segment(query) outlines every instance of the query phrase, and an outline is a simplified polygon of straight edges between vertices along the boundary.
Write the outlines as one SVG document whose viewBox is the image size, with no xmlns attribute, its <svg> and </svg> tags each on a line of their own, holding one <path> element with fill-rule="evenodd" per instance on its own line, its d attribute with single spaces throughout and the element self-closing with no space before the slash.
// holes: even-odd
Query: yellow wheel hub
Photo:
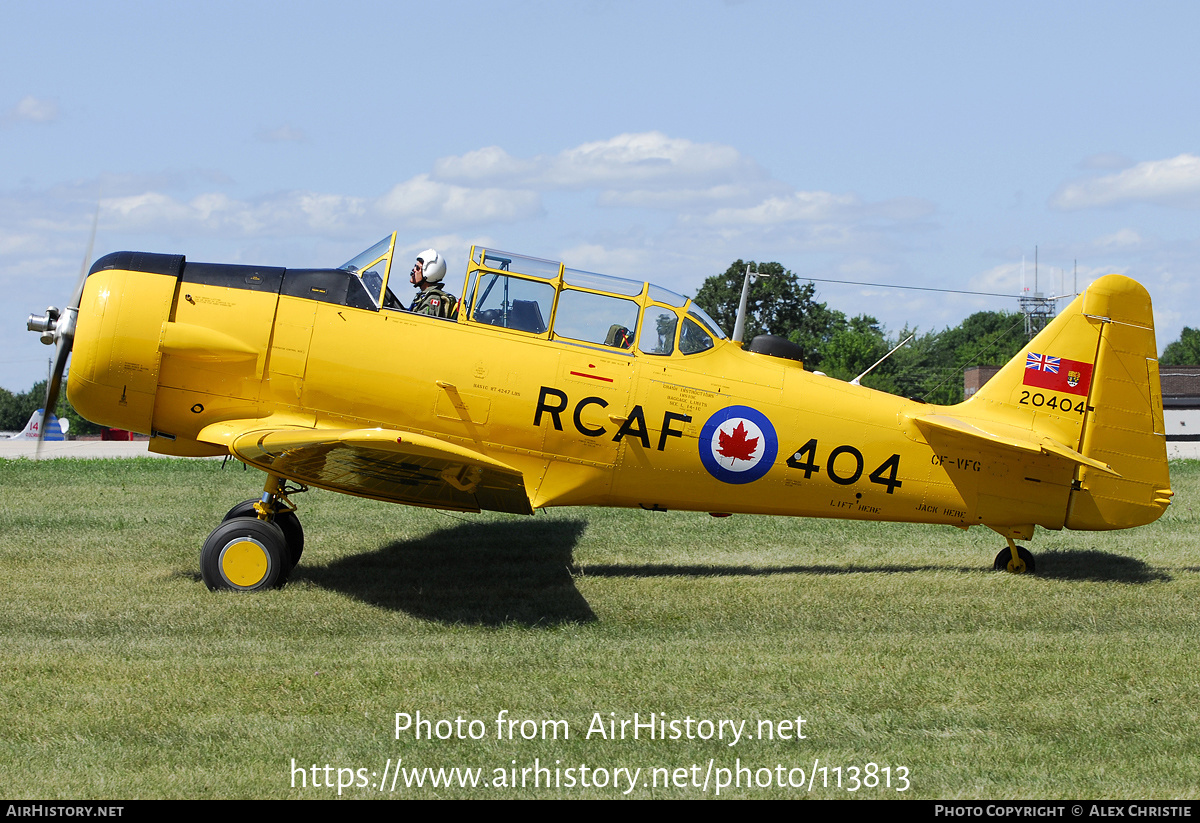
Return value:
<svg viewBox="0 0 1200 823">
<path fill-rule="evenodd" d="M 254 538 L 244 537 L 230 542 L 222 551 L 219 562 L 222 575 L 228 583 L 237 588 L 253 588 L 265 579 L 270 569 L 270 557 L 264 545 Z"/>
</svg>

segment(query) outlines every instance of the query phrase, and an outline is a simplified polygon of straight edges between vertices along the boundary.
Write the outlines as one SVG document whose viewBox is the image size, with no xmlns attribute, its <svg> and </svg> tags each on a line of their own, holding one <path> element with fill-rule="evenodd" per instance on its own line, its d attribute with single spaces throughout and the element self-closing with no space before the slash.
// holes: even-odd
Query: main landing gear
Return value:
<svg viewBox="0 0 1200 823">
<path fill-rule="evenodd" d="M 994 570 L 1005 571 L 1016 574 L 1033 574 L 1035 570 L 1035 563 L 1033 555 L 1025 548 L 1016 544 L 1012 538 L 1007 538 L 1008 548 L 1001 550 L 994 560 Z"/>
<path fill-rule="evenodd" d="M 211 590 L 251 591 L 282 586 L 301 557 L 304 541 L 303 530 L 288 495 L 308 491 L 306 486 L 288 487 L 283 479 L 269 474 L 261 499 L 242 502 L 230 509 L 219 526 L 209 535 L 201 551 L 201 573 L 204 581 Z"/>
</svg>

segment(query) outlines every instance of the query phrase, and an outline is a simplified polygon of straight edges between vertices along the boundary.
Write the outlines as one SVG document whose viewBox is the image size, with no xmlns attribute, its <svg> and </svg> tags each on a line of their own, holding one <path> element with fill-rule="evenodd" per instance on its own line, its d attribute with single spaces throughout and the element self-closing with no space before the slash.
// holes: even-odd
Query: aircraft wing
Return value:
<svg viewBox="0 0 1200 823">
<path fill-rule="evenodd" d="M 274 474 L 315 487 L 380 500 L 418 506 L 473 512 L 485 510 L 532 515 L 532 509 L 520 471 L 471 449 L 420 434 L 388 429 L 350 429 L 275 428 L 251 430 L 223 439 L 236 458 Z"/>
<path fill-rule="evenodd" d="M 912 418 L 918 427 L 926 432 L 933 430 L 960 442 L 976 447 L 988 445 L 1010 451 L 1052 455 L 1083 466 L 1087 466 L 1119 477 L 1120 475 L 1107 464 L 1086 456 L 1064 444 L 1045 436 L 1040 436 L 1029 430 L 999 423 L 978 421 L 970 422 L 939 414 L 926 414 Z"/>
</svg>

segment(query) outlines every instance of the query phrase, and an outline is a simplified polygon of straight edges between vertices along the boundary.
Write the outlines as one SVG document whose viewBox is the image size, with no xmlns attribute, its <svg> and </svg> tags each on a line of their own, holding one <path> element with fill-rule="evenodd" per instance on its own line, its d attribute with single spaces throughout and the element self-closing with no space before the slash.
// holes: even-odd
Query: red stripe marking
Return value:
<svg viewBox="0 0 1200 823">
<path fill-rule="evenodd" d="M 614 382 L 613 378 L 605 377 L 597 375 L 588 374 L 575 371 L 571 371 L 570 374 L 574 376 L 584 377 L 609 382 Z"/>
</svg>

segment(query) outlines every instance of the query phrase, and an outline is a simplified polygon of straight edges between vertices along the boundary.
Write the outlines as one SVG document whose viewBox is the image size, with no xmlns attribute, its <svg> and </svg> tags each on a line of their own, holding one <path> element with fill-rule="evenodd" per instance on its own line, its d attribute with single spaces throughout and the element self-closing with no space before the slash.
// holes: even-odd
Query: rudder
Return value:
<svg viewBox="0 0 1200 823">
<path fill-rule="evenodd" d="M 1165 429 L 1151 299 L 1143 286 L 1128 278 L 1111 275 L 1095 282 L 1083 296 L 1083 314 L 1102 321 L 1095 364 L 1097 377 L 1089 397 L 1080 450 L 1086 455 L 1109 464 L 1120 476 L 1109 475 L 1083 467 L 1071 497 L 1066 524 L 1067 528 L 1088 530 L 1126 528 L 1155 521 L 1169 505 L 1172 494 L 1167 461 Z"/>
</svg>

